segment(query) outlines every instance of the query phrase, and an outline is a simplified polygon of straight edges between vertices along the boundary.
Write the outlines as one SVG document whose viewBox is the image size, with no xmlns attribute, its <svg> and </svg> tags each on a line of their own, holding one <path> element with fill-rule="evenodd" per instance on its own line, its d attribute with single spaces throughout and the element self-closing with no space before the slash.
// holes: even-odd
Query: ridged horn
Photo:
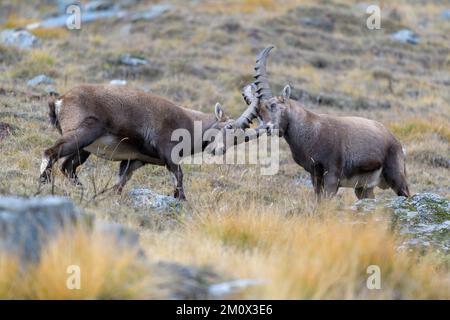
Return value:
<svg viewBox="0 0 450 320">
<path fill-rule="evenodd" d="M 258 99 L 266 100 L 273 97 L 269 84 L 268 78 L 266 70 L 266 63 L 267 57 L 270 52 L 275 46 L 271 45 L 262 50 L 258 55 L 255 66 L 255 73 L 254 77 L 256 80 L 254 82 L 257 88 L 256 93 Z"/>
<path fill-rule="evenodd" d="M 256 108 L 258 103 L 258 100 L 256 96 L 256 85 L 253 83 L 244 87 L 242 91 L 243 98 L 248 106 L 246 110 L 242 114 L 236 121 L 237 128 L 245 129 L 249 127 L 251 123 L 257 116 Z"/>
</svg>

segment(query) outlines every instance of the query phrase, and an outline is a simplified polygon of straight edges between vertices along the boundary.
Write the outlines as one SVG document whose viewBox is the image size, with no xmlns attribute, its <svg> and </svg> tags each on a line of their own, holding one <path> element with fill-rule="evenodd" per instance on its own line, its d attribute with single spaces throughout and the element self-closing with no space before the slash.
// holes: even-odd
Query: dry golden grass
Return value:
<svg viewBox="0 0 450 320">
<path fill-rule="evenodd" d="M 235 296 L 239 298 L 264 299 L 382 299 L 429 298 L 446 299 L 450 298 L 448 269 L 438 263 L 432 255 L 420 257 L 406 252 L 397 252 L 398 240 L 386 223 L 377 218 L 384 217 L 382 213 L 375 217 L 361 218 L 356 224 L 354 215 L 341 214 L 336 216 L 336 209 L 332 203 L 318 208 L 311 217 L 299 214 L 288 215 L 284 212 L 256 206 L 243 210 L 228 209 L 222 212 L 212 211 L 195 216 L 179 232 L 148 235 L 145 242 L 148 252 L 159 258 L 175 260 L 190 264 L 214 265 L 217 270 L 237 278 L 249 278 L 262 280 L 263 284 Z M 367 290 L 366 283 L 368 277 L 367 268 L 371 265 L 378 265 L 381 270 L 381 290 Z"/>
<path fill-rule="evenodd" d="M 46 28 L 44 29 L 34 29 L 30 32 L 39 38 L 46 39 L 62 39 L 68 36 L 70 32 L 66 29 L 62 28 Z"/>
<path fill-rule="evenodd" d="M 450 129 L 449 122 L 444 119 L 433 118 L 425 119 L 416 117 L 414 118 L 406 119 L 400 122 L 391 124 L 389 127 L 395 135 L 399 137 L 402 140 L 411 140 L 420 139 L 429 134 L 435 134 L 448 143 L 450 142 Z"/>
<path fill-rule="evenodd" d="M 155 298 L 157 293 L 153 286 L 153 280 L 145 263 L 139 259 L 136 250 L 116 246 L 114 240 L 98 232 L 91 234 L 81 228 L 75 231 L 64 233 L 55 240 L 44 250 L 40 262 L 36 265 L 21 269 L 17 259 L 8 255 L 0 256 L 0 298 L 5 299 L 129 299 Z M 66 284 L 71 273 L 67 273 L 67 268 L 72 265 L 80 266 L 81 289 L 69 289 Z"/>
</svg>

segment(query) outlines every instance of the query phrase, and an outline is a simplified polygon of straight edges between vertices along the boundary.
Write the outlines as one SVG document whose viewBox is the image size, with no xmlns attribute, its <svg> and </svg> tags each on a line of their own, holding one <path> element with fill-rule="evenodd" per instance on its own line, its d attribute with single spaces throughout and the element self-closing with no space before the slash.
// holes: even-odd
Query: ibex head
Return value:
<svg viewBox="0 0 450 320">
<path fill-rule="evenodd" d="M 266 62 L 268 54 L 275 46 L 269 46 L 261 51 L 257 58 L 255 68 L 255 75 L 256 97 L 258 101 L 256 111 L 258 116 L 263 122 L 268 130 L 269 134 L 273 134 L 277 129 L 279 136 L 283 136 L 287 123 L 285 123 L 283 115 L 286 109 L 290 104 L 291 89 L 289 85 L 286 85 L 280 95 L 274 97 L 271 91 L 266 70 Z"/>
<path fill-rule="evenodd" d="M 217 154 L 224 154 L 226 150 L 226 136 L 227 130 L 233 130 L 237 129 L 236 121 L 226 116 L 220 103 L 216 103 L 214 109 L 216 121 L 210 128 L 207 135 L 207 140 L 211 141 L 207 146 L 205 150 L 206 152 L 214 155 Z"/>
</svg>

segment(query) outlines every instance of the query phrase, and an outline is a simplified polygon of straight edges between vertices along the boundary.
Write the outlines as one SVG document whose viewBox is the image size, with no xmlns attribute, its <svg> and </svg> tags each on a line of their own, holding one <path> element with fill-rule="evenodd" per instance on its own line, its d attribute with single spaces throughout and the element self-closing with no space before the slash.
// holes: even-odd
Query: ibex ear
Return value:
<svg viewBox="0 0 450 320">
<path fill-rule="evenodd" d="M 215 108 L 215 115 L 218 122 L 225 120 L 225 116 L 221 106 L 220 103 L 216 103 Z"/>
<path fill-rule="evenodd" d="M 287 102 L 290 98 L 291 92 L 291 87 L 288 85 L 286 85 L 283 90 L 282 92 L 282 96 L 283 102 Z"/>
</svg>

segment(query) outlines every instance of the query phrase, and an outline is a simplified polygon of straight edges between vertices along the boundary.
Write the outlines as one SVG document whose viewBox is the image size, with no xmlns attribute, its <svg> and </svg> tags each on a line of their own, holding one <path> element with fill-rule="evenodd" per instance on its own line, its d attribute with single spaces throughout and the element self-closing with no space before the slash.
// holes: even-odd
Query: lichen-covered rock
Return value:
<svg viewBox="0 0 450 320">
<path fill-rule="evenodd" d="M 418 247 L 427 248 L 432 247 L 447 253 L 450 252 L 450 200 L 433 193 L 419 193 L 409 198 L 401 197 L 397 197 L 386 199 L 365 199 L 357 201 L 353 207 L 353 209 L 363 212 L 370 212 L 375 210 L 386 209 L 392 210 L 392 223 L 406 239 L 403 245 L 405 247 Z"/>
</svg>

